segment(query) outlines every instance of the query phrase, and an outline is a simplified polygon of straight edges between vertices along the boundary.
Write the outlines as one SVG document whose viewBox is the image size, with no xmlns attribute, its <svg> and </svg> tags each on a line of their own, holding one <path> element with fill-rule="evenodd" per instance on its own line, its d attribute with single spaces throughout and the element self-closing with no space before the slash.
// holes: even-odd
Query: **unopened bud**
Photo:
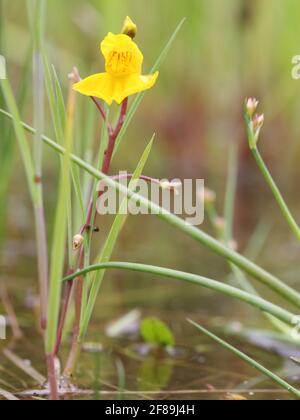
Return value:
<svg viewBox="0 0 300 420">
<path fill-rule="evenodd" d="M 175 194 L 178 195 L 180 194 L 180 189 L 182 188 L 182 184 L 181 182 L 177 182 L 161 181 L 160 183 L 160 187 L 163 189 L 168 189 L 174 191 Z"/>
<path fill-rule="evenodd" d="M 249 117 L 252 118 L 256 111 L 259 104 L 259 101 L 255 98 L 249 98 L 246 102 L 246 109 Z"/>
<path fill-rule="evenodd" d="M 261 129 L 264 123 L 264 115 L 262 114 L 260 115 L 256 114 L 253 119 L 253 127 L 255 132 Z"/>
<path fill-rule="evenodd" d="M 84 237 L 82 235 L 78 234 L 74 236 L 73 241 L 73 250 L 75 251 L 79 249 L 83 243 L 84 241 Z"/>
<path fill-rule="evenodd" d="M 135 23 L 133 22 L 129 16 L 127 16 L 124 22 L 122 33 L 128 36 L 133 39 L 134 39 L 137 34 L 137 27 Z"/>
<path fill-rule="evenodd" d="M 262 114 L 260 115 L 256 114 L 253 118 L 253 130 L 255 138 L 256 144 L 258 141 L 260 132 L 263 126 L 264 122 L 264 115 Z"/>
</svg>

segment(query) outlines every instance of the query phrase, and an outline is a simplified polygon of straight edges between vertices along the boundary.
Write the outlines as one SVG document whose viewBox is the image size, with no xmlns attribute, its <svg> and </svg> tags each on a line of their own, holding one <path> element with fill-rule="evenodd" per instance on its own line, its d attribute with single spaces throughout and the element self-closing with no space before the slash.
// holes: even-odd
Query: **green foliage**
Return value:
<svg viewBox="0 0 300 420">
<path fill-rule="evenodd" d="M 264 367 L 254 360 L 242 352 L 207 330 L 198 324 L 192 321 L 189 321 L 192 325 L 196 327 L 199 331 L 219 344 L 224 348 L 228 350 L 244 361 L 252 367 L 269 378 L 278 385 L 282 388 L 288 391 L 299 399 L 300 399 L 300 392 L 295 388 L 282 379 L 272 372 Z"/>
<path fill-rule="evenodd" d="M 140 330 L 143 338 L 145 342 L 153 345 L 160 346 L 175 346 L 175 339 L 173 334 L 168 326 L 164 322 L 157 318 L 152 318 L 147 318 L 142 321 Z"/>
</svg>

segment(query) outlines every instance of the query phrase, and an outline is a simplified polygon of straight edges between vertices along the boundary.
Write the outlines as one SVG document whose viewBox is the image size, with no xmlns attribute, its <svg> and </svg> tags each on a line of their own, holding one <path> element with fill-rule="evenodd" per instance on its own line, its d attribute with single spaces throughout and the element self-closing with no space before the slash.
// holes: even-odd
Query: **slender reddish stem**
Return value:
<svg viewBox="0 0 300 420">
<path fill-rule="evenodd" d="M 112 135 L 114 130 L 113 129 L 112 125 L 107 121 L 107 115 L 105 111 L 100 103 L 97 99 L 96 97 L 91 97 L 92 100 L 95 104 L 105 123 L 106 121 L 109 135 Z"/>
<path fill-rule="evenodd" d="M 61 307 L 60 319 L 58 329 L 57 337 L 54 354 L 57 356 L 61 345 L 64 327 L 68 309 L 71 293 L 73 282 L 72 280 L 69 285 L 65 285 L 64 288 L 63 295 L 63 299 Z M 74 271 L 73 270 L 69 270 L 70 274 Z"/>
<path fill-rule="evenodd" d="M 48 260 L 47 239 L 45 218 L 43 204 L 42 202 L 41 205 L 35 208 L 36 237 L 37 243 L 38 267 L 38 273 L 40 288 L 40 322 L 42 330 L 46 330 L 47 318 L 47 313 L 48 291 Z"/>
<path fill-rule="evenodd" d="M 50 396 L 51 400 L 59 400 L 58 386 L 55 368 L 55 356 L 52 354 L 48 355 L 47 356 L 48 378 L 49 382 L 50 392 Z"/>
<path fill-rule="evenodd" d="M 74 370 L 80 350 L 80 344 L 78 341 L 78 335 L 80 326 L 82 302 L 83 286 L 83 278 L 79 278 L 74 281 L 73 287 L 75 287 L 75 302 L 76 316 L 73 333 L 72 347 L 70 352 L 65 371 L 65 376 L 71 376 Z M 102 167 L 102 172 L 107 175 L 108 175 L 115 146 L 116 140 L 121 130 L 125 120 L 128 106 L 128 97 L 122 102 L 120 114 L 115 130 L 110 126 L 112 125 L 108 124 L 108 132 L 109 136 L 108 147 L 106 151 Z M 83 234 L 91 224 L 93 215 L 93 210 L 94 206 L 93 199 L 93 191 L 88 208 L 87 213 L 86 221 L 80 230 L 80 234 Z M 84 248 L 83 244 L 80 250 L 78 262 L 79 268 L 84 264 Z M 92 98 L 100 112 L 102 117 L 106 120 L 106 113 L 97 106 L 100 105 L 96 99 L 92 97 Z M 102 195 L 99 191 L 98 198 Z"/>
<path fill-rule="evenodd" d="M 120 116 L 116 127 L 113 131 L 109 136 L 108 148 L 105 153 L 104 161 L 102 167 L 102 172 L 106 175 L 108 174 L 115 146 L 116 140 L 121 130 L 125 120 L 128 106 L 128 97 L 123 102 L 121 108 Z M 90 225 L 93 214 L 93 197 L 91 197 L 87 213 L 86 223 L 82 226 L 80 230 L 80 234 L 83 234 Z M 100 191 L 98 198 L 102 195 Z"/>
</svg>

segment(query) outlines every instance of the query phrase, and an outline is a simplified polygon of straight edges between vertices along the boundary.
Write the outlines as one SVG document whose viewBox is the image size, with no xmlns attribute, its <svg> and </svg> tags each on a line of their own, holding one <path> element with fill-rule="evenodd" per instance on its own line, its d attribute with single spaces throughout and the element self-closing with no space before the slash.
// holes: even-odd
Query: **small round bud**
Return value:
<svg viewBox="0 0 300 420">
<path fill-rule="evenodd" d="M 160 182 L 160 186 L 161 188 L 166 190 L 167 189 L 174 191 L 175 195 L 179 195 L 180 194 L 180 190 L 182 187 L 182 183 L 180 182 L 170 182 L 166 180 L 164 180 Z"/>
<path fill-rule="evenodd" d="M 73 250 L 75 251 L 79 249 L 83 243 L 84 241 L 84 237 L 82 235 L 78 234 L 74 236 L 73 241 Z"/>
<path fill-rule="evenodd" d="M 137 27 L 135 23 L 133 22 L 129 16 L 127 16 L 124 22 L 122 33 L 128 36 L 133 39 L 136 37 L 137 33 Z"/>
</svg>

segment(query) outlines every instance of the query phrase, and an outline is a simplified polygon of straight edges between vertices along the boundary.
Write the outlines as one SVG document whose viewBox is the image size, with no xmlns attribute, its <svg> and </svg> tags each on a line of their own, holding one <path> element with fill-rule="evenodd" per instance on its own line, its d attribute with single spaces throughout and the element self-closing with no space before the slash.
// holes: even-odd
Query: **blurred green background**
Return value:
<svg viewBox="0 0 300 420">
<path fill-rule="evenodd" d="M 180 20 L 186 16 L 186 21 L 160 71 L 160 76 L 156 87 L 147 93 L 113 164 L 115 170 L 133 170 L 146 144 L 155 131 L 156 135 L 155 146 L 147 167 L 147 174 L 155 177 L 204 178 L 207 186 L 217 191 L 219 207 L 221 212 L 226 182 L 229 144 L 234 141 L 240 145 L 238 192 L 236 205 L 235 236 L 242 252 L 258 223 L 273 220 L 274 227 L 257 260 L 292 284 L 297 284 L 299 247 L 289 233 L 250 155 L 245 135 L 242 113 L 244 98 L 254 95 L 261 100 L 260 110 L 265 113 L 266 120 L 261 139 L 261 148 L 266 159 L 297 216 L 298 207 L 299 146 L 300 82 L 292 79 L 292 57 L 300 53 L 300 2 L 296 0 L 154 0 L 147 2 L 136 0 L 52 0 L 48 2 L 46 18 L 46 38 L 49 61 L 55 65 L 65 93 L 68 85 L 68 74 L 75 64 L 83 77 L 102 70 L 104 63 L 99 51 L 99 44 L 108 31 L 118 33 L 127 14 L 137 23 L 139 31 L 136 40 L 144 54 L 144 74 L 149 70 Z M 19 303 L 29 286 L 35 288 L 35 250 L 31 209 L 18 152 L 12 155 L 7 151 L 14 146 L 14 135 L 8 145 L 1 140 L 10 123 L 0 117 L 0 176 L 5 167 L 11 167 L 11 178 L 2 179 L 0 192 L 2 253 L 0 261 L 1 277 L 10 281 L 10 288 Z M 98 318 L 108 317 L 140 304 L 153 314 L 158 310 L 166 310 L 166 319 L 177 319 L 176 315 L 192 311 L 204 316 L 217 315 L 250 320 L 254 324 L 260 315 L 238 303 L 229 305 L 210 293 L 186 286 L 170 287 L 158 279 L 150 281 L 139 275 L 125 276 L 118 274 L 108 276 L 116 281 L 105 281 L 104 289 L 111 300 L 99 299 L 108 311 L 99 311 Z M 121 236 L 114 259 L 150 263 L 192 271 L 221 280 L 229 271 L 225 263 L 153 217 L 130 218 Z M 16 92 L 20 90 L 20 81 L 24 75 L 30 42 L 30 34 L 25 0 L 1 0 L 1 36 L 0 53 L 6 57 L 8 76 Z M 45 147 L 45 193 L 49 234 L 52 230 L 51 221 L 56 198 L 57 157 Z M 23 96 L 22 117 L 27 123 L 32 123 L 31 69 L 29 69 Z M 47 120 L 47 134 L 54 135 L 49 114 Z M 87 98 L 80 98 L 80 106 L 85 106 Z M 84 125 L 78 135 L 85 136 Z M 98 136 L 97 121 L 94 135 Z"/>
</svg>

